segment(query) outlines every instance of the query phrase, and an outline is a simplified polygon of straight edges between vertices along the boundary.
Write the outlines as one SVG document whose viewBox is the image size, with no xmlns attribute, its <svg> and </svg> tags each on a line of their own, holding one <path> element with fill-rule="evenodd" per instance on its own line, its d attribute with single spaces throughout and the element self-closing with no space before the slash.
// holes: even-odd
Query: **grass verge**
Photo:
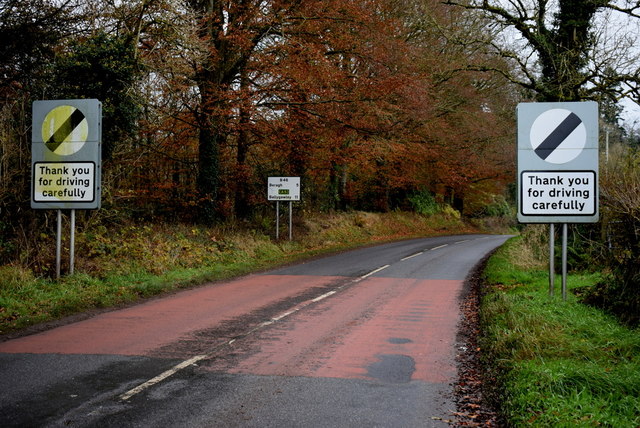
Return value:
<svg viewBox="0 0 640 428">
<path fill-rule="evenodd" d="M 209 228 L 182 224 L 156 224 L 131 222 L 111 228 L 103 226 L 85 228 L 76 234 L 76 275 L 65 276 L 59 281 L 50 279 L 55 251 L 54 236 L 43 236 L 39 249 L 43 256 L 37 269 L 29 269 L 20 265 L 0 265 L 0 335 L 95 308 L 107 308 L 178 289 L 232 277 L 325 253 L 368 244 L 415 237 L 474 232 L 474 228 L 462 222 L 458 216 L 441 213 L 430 216 L 422 216 L 411 213 L 394 212 L 379 214 L 353 212 L 347 213 L 309 216 L 295 226 L 294 241 L 276 241 L 259 230 L 228 225 Z"/>
<path fill-rule="evenodd" d="M 513 426 L 585 426 L 640 427 L 640 331 L 622 326 L 613 318 L 596 309 L 579 303 L 571 291 L 575 288 L 593 285 L 601 279 L 599 274 L 569 275 L 567 283 L 569 294 L 566 302 L 555 296 L 549 297 L 547 272 L 539 267 L 527 268 L 518 265 L 520 254 L 527 253 L 525 240 L 520 237 L 508 241 L 489 261 L 485 272 L 487 288 L 482 300 L 481 325 L 483 336 L 480 341 L 490 384 L 496 381 L 497 386 L 494 397 L 506 421 Z"/>
</svg>

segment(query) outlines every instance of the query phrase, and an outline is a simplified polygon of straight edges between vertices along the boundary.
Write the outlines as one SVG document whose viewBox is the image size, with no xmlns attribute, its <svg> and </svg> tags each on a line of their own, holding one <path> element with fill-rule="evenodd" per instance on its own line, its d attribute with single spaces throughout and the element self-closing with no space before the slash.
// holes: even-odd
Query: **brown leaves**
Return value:
<svg viewBox="0 0 640 428">
<path fill-rule="evenodd" d="M 495 379 L 490 379 L 482 370 L 480 359 L 481 348 L 477 344 L 479 333 L 479 289 L 481 281 L 478 268 L 469 278 L 468 283 L 469 289 L 461 305 L 463 317 L 460 326 L 457 361 L 458 361 L 458 380 L 454 386 L 457 408 L 453 414 L 456 418 L 455 426 L 482 427 L 495 427 L 500 426 L 500 419 L 498 414 L 488 401 L 486 396 L 491 384 L 495 383 Z"/>
</svg>

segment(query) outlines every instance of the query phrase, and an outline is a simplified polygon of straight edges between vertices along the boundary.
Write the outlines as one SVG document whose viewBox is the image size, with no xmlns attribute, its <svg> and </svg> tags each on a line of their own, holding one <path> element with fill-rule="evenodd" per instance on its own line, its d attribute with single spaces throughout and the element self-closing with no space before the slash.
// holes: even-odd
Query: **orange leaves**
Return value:
<svg viewBox="0 0 640 428">
<path fill-rule="evenodd" d="M 462 25 L 449 13 L 444 13 L 438 1 L 367 0 L 252 1 L 223 4 L 219 10 L 208 10 L 205 3 L 193 0 L 190 4 L 201 7 L 190 11 L 194 24 L 172 44 L 159 40 L 156 32 L 151 46 L 170 59 L 164 66 L 159 55 L 147 51 L 145 57 L 153 60 L 157 78 L 152 88 L 156 108 L 146 121 L 147 158 L 158 167 L 140 173 L 148 177 L 139 183 L 162 182 L 154 188 L 181 197 L 194 194 L 195 179 L 203 165 L 218 162 L 218 192 L 210 192 L 224 212 L 233 212 L 233 203 L 250 208 L 265 202 L 263 184 L 268 175 L 301 175 L 307 191 L 318 195 L 318 200 L 348 199 L 357 206 L 364 203 L 371 192 L 383 195 L 426 187 L 431 189 L 454 188 L 459 193 L 476 180 L 510 175 L 509 151 L 504 149 L 507 117 L 502 116 L 505 90 L 484 76 L 450 72 L 476 59 L 453 47 L 443 33 L 447 25 Z M 205 160 L 202 149 L 208 144 L 215 144 L 218 158 Z"/>
</svg>

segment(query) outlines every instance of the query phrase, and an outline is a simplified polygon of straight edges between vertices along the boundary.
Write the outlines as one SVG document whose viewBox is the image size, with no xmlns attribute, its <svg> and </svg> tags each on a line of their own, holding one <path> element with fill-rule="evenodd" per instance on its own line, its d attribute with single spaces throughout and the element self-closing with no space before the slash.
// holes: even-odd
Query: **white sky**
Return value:
<svg viewBox="0 0 640 428">
<path fill-rule="evenodd" d="M 619 103 L 625 108 L 621 115 L 625 125 L 636 129 L 640 127 L 640 106 L 628 99 L 624 99 Z"/>
</svg>

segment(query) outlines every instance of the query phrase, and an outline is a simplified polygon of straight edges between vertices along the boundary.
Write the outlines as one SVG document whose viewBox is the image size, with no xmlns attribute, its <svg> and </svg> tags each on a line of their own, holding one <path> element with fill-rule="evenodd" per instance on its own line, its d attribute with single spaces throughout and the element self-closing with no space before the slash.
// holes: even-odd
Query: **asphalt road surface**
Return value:
<svg viewBox="0 0 640 428">
<path fill-rule="evenodd" d="M 455 411 L 452 383 L 456 379 L 457 327 L 460 318 L 459 301 L 467 273 L 488 253 L 504 242 L 508 237 L 491 235 L 463 235 L 411 240 L 355 250 L 264 273 L 247 276 L 228 282 L 211 284 L 32 335 L 0 343 L 0 426 L 205 427 L 427 427 L 448 426 Z"/>
</svg>

